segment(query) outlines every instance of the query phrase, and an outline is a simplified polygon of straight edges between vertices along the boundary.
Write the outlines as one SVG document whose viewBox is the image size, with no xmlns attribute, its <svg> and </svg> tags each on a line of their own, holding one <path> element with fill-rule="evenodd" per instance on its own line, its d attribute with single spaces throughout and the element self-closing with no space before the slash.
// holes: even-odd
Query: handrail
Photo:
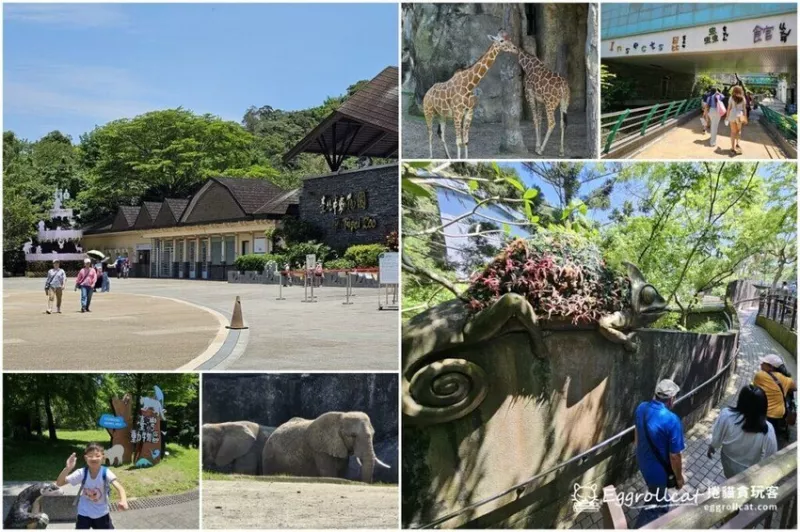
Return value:
<svg viewBox="0 0 800 532">
<path fill-rule="evenodd" d="M 649 131 L 654 131 L 667 125 L 667 121 L 672 118 L 676 119 L 681 115 L 695 110 L 700 107 L 701 101 L 700 96 L 686 99 L 660 103 L 650 106 L 628 109 L 611 113 L 602 114 L 600 118 L 602 130 L 607 131 L 607 135 L 604 144 L 603 154 L 608 154 L 613 148 L 637 135 L 635 131 L 628 132 L 624 135 L 618 135 L 633 126 L 632 121 L 639 120 L 635 125 L 643 124 L 637 136 L 643 136 L 648 132 L 648 126 L 652 126 Z"/>
<path fill-rule="evenodd" d="M 489 503 L 530 484 L 535 481 L 551 473 L 564 468 L 570 464 L 584 460 L 587 456 L 627 435 L 635 429 L 635 425 L 627 428 L 574 457 L 550 468 L 497 494 L 493 495 L 450 513 L 420 527 L 418 529 L 428 529 L 450 520 L 462 514 Z M 675 401 L 676 405 L 690 398 L 711 383 L 719 379 L 729 368 L 737 358 L 738 346 L 737 351 L 719 372 Z"/>
<path fill-rule="evenodd" d="M 791 117 L 777 112 L 769 107 L 762 104 L 760 108 L 765 119 L 776 127 L 787 140 L 797 141 L 797 122 Z"/>
</svg>

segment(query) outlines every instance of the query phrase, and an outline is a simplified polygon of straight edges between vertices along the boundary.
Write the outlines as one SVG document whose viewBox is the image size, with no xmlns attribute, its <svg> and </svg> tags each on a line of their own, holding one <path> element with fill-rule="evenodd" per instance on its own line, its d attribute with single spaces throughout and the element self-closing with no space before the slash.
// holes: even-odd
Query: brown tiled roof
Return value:
<svg viewBox="0 0 800 532">
<path fill-rule="evenodd" d="M 241 207 L 246 214 L 250 215 L 255 214 L 263 207 L 286 195 L 288 191 L 279 187 L 268 181 L 260 179 L 236 178 L 230 178 L 220 177 L 212 179 L 229 190 L 231 194 Z M 259 212 L 259 214 L 266 214 L 269 212 Z"/>
<path fill-rule="evenodd" d="M 176 220 L 180 220 L 180 218 L 188 205 L 190 200 L 186 199 L 175 199 L 169 198 L 164 200 L 164 203 L 171 211 Z"/>
<path fill-rule="evenodd" d="M 387 67 L 367 84 L 346 100 L 338 110 L 331 113 L 289 151 L 284 155 L 283 160 L 287 162 L 302 152 L 342 156 L 396 157 L 398 146 L 398 120 L 399 102 L 398 71 L 397 67 Z"/>
<path fill-rule="evenodd" d="M 300 195 L 301 189 L 295 189 L 275 198 L 255 211 L 254 214 L 287 214 L 291 206 L 299 204 Z"/>
<path fill-rule="evenodd" d="M 363 123 L 373 125 L 381 129 L 396 133 L 398 132 L 398 67 L 387 67 L 367 84 L 346 100 L 342 106 L 338 109 L 338 113 L 344 116 Z"/>
<path fill-rule="evenodd" d="M 151 219 L 151 220 L 155 220 L 156 216 L 157 216 L 162 204 L 161 202 L 148 202 L 146 201 L 142 204 L 145 208 Z"/>
<path fill-rule="evenodd" d="M 129 227 L 134 224 L 142 206 L 123 206 L 125 205 L 119 207 L 119 212 L 121 212 L 127 222 Z"/>
</svg>

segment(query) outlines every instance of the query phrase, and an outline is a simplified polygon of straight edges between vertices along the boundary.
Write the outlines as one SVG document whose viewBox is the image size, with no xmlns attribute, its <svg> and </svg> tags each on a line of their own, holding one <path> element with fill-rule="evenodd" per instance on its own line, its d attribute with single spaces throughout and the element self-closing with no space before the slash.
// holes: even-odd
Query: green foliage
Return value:
<svg viewBox="0 0 800 532">
<path fill-rule="evenodd" d="M 192 445 L 199 426 L 199 381 L 195 373 L 155 374 L 136 373 L 132 374 L 9 374 L 4 374 L 3 429 L 4 437 L 21 440 L 41 439 L 48 433 L 50 442 L 55 442 L 61 429 L 94 429 L 101 414 L 111 412 L 110 401 L 112 397 L 121 397 L 128 392 L 134 397 L 153 394 L 153 386 L 158 384 L 165 396 L 164 406 L 167 414 L 168 441 L 180 441 L 186 445 Z"/>
<path fill-rule="evenodd" d="M 351 260 L 357 267 L 377 267 L 379 262 L 379 256 L 388 250 L 383 244 L 368 244 L 366 245 L 355 245 L 350 247 L 345 251 L 344 256 L 345 258 Z"/>
<path fill-rule="evenodd" d="M 332 249 L 328 246 L 324 244 L 313 242 L 304 242 L 291 245 L 285 250 L 284 254 L 291 267 L 305 268 L 306 260 L 306 255 L 312 254 L 316 255 L 316 262 L 324 262 L 329 258 L 335 258 Z"/>
<path fill-rule="evenodd" d="M 760 167 L 757 163 L 649 163 L 626 166 L 620 174 L 620 180 L 630 189 L 629 197 L 636 199 L 635 208 L 618 218 L 603 234 L 603 245 L 609 262 L 615 266 L 626 260 L 637 264 L 652 284 L 658 288 L 668 301 L 680 304 L 687 315 L 699 300 L 697 294 L 722 287 L 753 260 L 767 251 L 783 257 L 783 263 L 788 264 L 788 257 L 796 253 L 794 245 L 796 238 L 796 167 L 792 164 L 775 164 Z"/>
<path fill-rule="evenodd" d="M 727 331 L 728 329 L 727 325 L 722 319 L 707 318 L 706 320 L 689 329 L 690 332 L 699 333 L 714 334 Z"/>
<path fill-rule="evenodd" d="M 208 114 L 199 116 L 187 110 L 179 108 L 146 113 L 131 119 L 114 120 L 81 137 L 80 152 L 82 165 L 88 172 L 88 187 L 78 195 L 86 207 L 83 218 L 86 223 L 112 214 L 120 204 L 138 204 L 143 200 L 158 200 L 168 197 L 186 197 L 194 192 L 210 177 L 224 175 L 228 176 L 273 179 L 279 175 L 256 150 L 256 138 L 236 123 L 225 121 Z"/>
<path fill-rule="evenodd" d="M 237 270 L 241 272 L 250 271 L 262 272 L 265 268 L 267 260 L 264 254 L 249 254 L 247 255 L 241 255 L 236 258 L 234 264 Z"/>
<path fill-rule="evenodd" d="M 548 318 L 552 316 L 567 317 L 575 324 L 596 322 L 600 317 L 628 307 L 630 303 L 630 284 L 626 277 L 618 275 L 607 267 L 597 246 L 577 234 L 566 231 L 550 233 L 541 231 L 531 240 L 515 240 L 473 280 L 466 294 L 470 299 L 471 310 L 477 311 L 489 306 L 504 294 L 513 292 L 525 296 L 538 316 Z"/>
<path fill-rule="evenodd" d="M 657 320 L 651 324 L 647 326 L 647 328 L 660 329 L 677 329 L 680 322 L 681 317 L 680 313 L 672 312 L 668 312 L 663 315 Z"/>
<path fill-rule="evenodd" d="M 601 110 L 605 112 L 623 109 L 626 101 L 636 97 L 637 93 L 636 82 L 628 77 L 620 77 L 608 70 L 608 65 L 601 63 Z"/>
<path fill-rule="evenodd" d="M 325 262 L 325 269 L 333 269 L 331 270 L 339 269 L 344 270 L 353 268 L 357 265 L 351 260 L 346 258 L 339 258 Z"/>
<path fill-rule="evenodd" d="M 270 262 L 275 264 L 277 268 L 282 268 L 286 260 L 285 256 L 281 254 L 249 254 L 237 257 L 234 263 L 237 270 L 241 272 L 250 271 L 262 272 Z"/>
</svg>

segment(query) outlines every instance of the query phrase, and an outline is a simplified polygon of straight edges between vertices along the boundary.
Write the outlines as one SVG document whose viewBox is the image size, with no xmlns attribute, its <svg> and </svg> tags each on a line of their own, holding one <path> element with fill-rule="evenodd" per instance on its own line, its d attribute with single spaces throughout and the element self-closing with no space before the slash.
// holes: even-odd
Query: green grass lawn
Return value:
<svg viewBox="0 0 800 532">
<path fill-rule="evenodd" d="M 78 431 L 57 430 L 58 442 L 52 443 L 46 439 L 35 441 L 16 441 L 7 439 L 3 439 L 4 451 L 3 477 L 5 481 L 55 481 L 71 453 L 76 452 L 78 459 L 76 469 L 84 466 L 83 457 L 83 450 L 86 444 L 93 441 L 109 447 L 109 434 L 103 429 Z M 199 487 L 199 450 L 168 443 L 166 449 L 168 455 L 157 465 L 151 468 L 134 469 L 131 464 L 111 468 L 128 494 L 129 499 L 180 493 Z M 116 490 L 112 490 L 113 497 L 116 501 Z"/>
</svg>

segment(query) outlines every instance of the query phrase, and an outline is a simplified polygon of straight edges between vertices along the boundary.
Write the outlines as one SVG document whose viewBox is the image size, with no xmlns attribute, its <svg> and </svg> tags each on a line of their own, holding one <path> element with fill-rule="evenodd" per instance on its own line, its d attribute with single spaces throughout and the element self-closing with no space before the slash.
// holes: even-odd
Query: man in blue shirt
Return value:
<svg viewBox="0 0 800 532">
<path fill-rule="evenodd" d="M 638 466 L 647 485 L 648 491 L 656 497 L 648 503 L 655 506 L 642 509 L 637 517 L 636 528 L 640 528 L 670 510 L 666 499 L 668 487 L 682 488 L 684 484 L 682 461 L 681 454 L 685 447 L 681 421 L 679 417 L 671 411 L 680 388 L 672 380 L 666 379 L 658 383 L 653 400 L 641 403 L 635 410 L 635 428 L 634 437 Z M 668 470 L 674 475 L 674 481 L 670 484 Z"/>
</svg>

